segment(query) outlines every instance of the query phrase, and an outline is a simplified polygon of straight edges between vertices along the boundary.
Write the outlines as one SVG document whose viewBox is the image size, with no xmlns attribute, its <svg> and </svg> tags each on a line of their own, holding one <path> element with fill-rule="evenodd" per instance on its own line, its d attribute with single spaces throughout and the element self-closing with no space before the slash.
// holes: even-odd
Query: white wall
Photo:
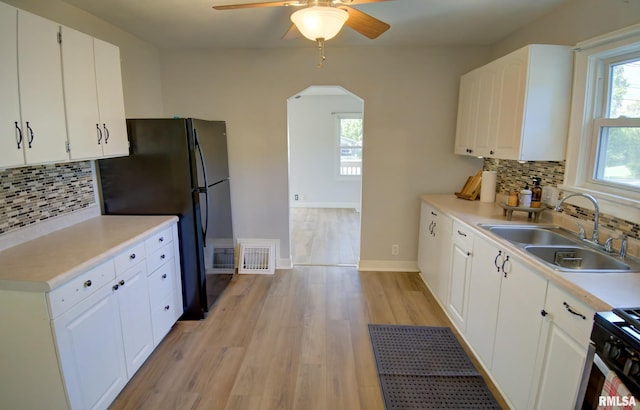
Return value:
<svg viewBox="0 0 640 410">
<path fill-rule="evenodd" d="M 628 26 L 640 23 L 640 0 L 569 0 L 551 13 L 518 30 L 503 40 L 492 45 L 492 54 L 494 58 L 502 56 L 525 45 L 534 43 L 543 44 L 555 44 L 574 45 L 578 42 Z"/>
<path fill-rule="evenodd" d="M 317 70 L 315 45 L 310 41 L 308 48 L 259 50 L 184 50 L 162 51 L 164 105 L 167 115 L 188 115 L 209 119 L 227 120 L 235 231 L 237 237 L 271 238 L 281 240 L 281 259 L 290 259 L 289 237 L 287 143 L 287 98 L 311 85 L 338 85 L 361 97 L 365 105 L 362 202 L 361 258 L 365 260 L 386 260 L 400 268 L 408 263 L 415 267 L 419 217 L 419 195 L 423 193 L 453 193 L 482 166 L 477 159 L 453 155 L 459 76 L 486 60 L 488 50 L 479 48 L 332 48 L 328 41 L 324 68 Z M 390 248 L 391 243 L 400 244 L 400 255 L 392 257 Z"/>
<path fill-rule="evenodd" d="M 119 46 L 121 55 L 123 84 L 126 117 L 158 117 L 163 115 L 159 52 L 155 47 L 120 29 L 92 15 L 66 3 L 56 0 L 1 0 L 6 3 L 49 19 L 66 26 Z"/>
<path fill-rule="evenodd" d="M 292 207 L 337 207 L 346 208 L 350 207 L 360 209 L 361 177 L 338 178 L 339 161 L 337 147 L 338 141 L 336 131 L 335 113 L 363 113 L 364 107 L 362 100 L 352 95 L 308 95 L 304 94 L 288 99 L 289 165 L 289 200 Z M 297 193 L 299 200 L 294 200 Z"/>
</svg>

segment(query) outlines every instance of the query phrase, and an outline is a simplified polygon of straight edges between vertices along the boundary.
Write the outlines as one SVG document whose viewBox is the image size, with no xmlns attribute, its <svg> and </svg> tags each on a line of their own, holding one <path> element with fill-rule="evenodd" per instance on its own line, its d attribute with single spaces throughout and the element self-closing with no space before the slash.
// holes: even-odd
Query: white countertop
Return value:
<svg viewBox="0 0 640 410">
<path fill-rule="evenodd" d="M 113 257 L 134 243 L 155 231 L 170 225 L 179 219 L 175 216 L 110 216 L 98 216 L 7 249 L 0 251 L 0 290 L 47 291 L 52 290 L 76 276 Z"/>
<path fill-rule="evenodd" d="M 564 272 L 555 270 L 530 255 L 522 249 L 505 240 L 491 234 L 476 225 L 484 223 L 515 224 L 533 224 L 532 220 L 528 220 L 526 212 L 514 212 L 512 220 L 507 221 L 502 208 L 496 203 L 485 203 L 460 199 L 452 195 L 422 195 L 421 199 L 451 217 L 469 225 L 475 229 L 475 233 L 491 239 L 499 243 L 531 268 L 543 275 L 551 281 L 557 284 L 598 311 L 607 311 L 617 307 L 640 307 L 640 273 L 584 273 Z M 539 224 L 548 224 L 553 223 L 551 218 L 553 211 L 545 210 L 541 215 Z"/>
</svg>

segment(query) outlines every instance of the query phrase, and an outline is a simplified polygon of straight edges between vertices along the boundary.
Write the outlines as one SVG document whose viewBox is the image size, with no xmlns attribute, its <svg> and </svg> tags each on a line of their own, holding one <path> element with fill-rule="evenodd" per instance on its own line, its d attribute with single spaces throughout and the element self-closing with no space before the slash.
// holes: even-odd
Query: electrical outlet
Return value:
<svg viewBox="0 0 640 410">
<path fill-rule="evenodd" d="M 294 200 L 297 200 L 295 201 L 299 200 L 299 195 L 297 194 L 294 195 Z"/>
<path fill-rule="evenodd" d="M 392 256 L 396 256 L 399 255 L 399 245 L 397 244 L 393 244 L 391 247 L 391 252 Z"/>
</svg>

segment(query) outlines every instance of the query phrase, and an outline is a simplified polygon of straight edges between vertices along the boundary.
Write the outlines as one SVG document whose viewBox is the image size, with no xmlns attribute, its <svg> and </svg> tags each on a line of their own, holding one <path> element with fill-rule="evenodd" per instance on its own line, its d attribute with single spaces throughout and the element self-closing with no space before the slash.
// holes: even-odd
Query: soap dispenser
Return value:
<svg viewBox="0 0 640 410">
<path fill-rule="evenodd" d="M 532 206 L 531 205 L 532 192 L 529 188 L 527 183 L 524 189 L 523 188 L 520 192 L 519 199 L 519 206 L 524 208 L 528 208 Z"/>
<path fill-rule="evenodd" d="M 542 188 L 540 185 L 541 181 L 541 177 L 532 177 L 534 185 L 531 189 L 531 207 L 534 208 L 540 208 L 541 206 L 542 192 Z"/>
</svg>

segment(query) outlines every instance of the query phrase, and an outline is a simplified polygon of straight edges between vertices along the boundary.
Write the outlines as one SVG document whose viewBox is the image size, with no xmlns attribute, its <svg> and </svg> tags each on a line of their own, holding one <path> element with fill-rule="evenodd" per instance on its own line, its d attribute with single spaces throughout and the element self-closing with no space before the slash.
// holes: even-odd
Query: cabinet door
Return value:
<svg viewBox="0 0 640 410">
<path fill-rule="evenodd" d="M 495 142 L 495 125 L 496 127 L 495 114 L 496 104 L 499 97 L 497 84 L 499 81 L 497 70 L 493 65 L 488 65 L 478 70 L 479 77 L 478 94 L 476 112 L 475 137 L 473 147 L 473 154 L 480 156 L 491 156 L 494 154 Z"/>
<path fill-rule="evenodd" d="M 542 410 L 554 408 L 570 409 L 575 407 L 587 355 L 587 347 L 578 343 L 575 339 L 550 318 L 546 318 L 544 328 L 542 333 L 545 337 L 541 340 L 542 354 L 542 369 L 540 377 L 540 384 L 535 399 L 535 408 Z"/>
<path fill-rule="evenodd" d="M 0 98 L 0 167 L 6 167 L 24 164 L 24 158 L 20 114 L 19 102 L 17 44 L 17 9 L 4 3 L 0 3 L 0 52 L 0 88 L 2 92 L 2 98 Z"/>
<path fill-rule="evenodd" d="M 25 140 L 25 156 L 27 164 L 68 161 L 66 149 L 66 130 L 63 94 L 60 48 L 58 41 L 59 25 L 53 22 L 19 9 L 18 16 L 18 61 L 22 129 Z"/>
<path fill-rule="evenodd" d="M 449 287 L 451 267 L 451 254 L 452 248 L 451 244 L 452 226 L 452 220 L 448 217 L 440 213 L 437 223 L 433 229 L 434 233 L 433 241 L 435 242 L 434 251 L 434 261 L 436 262 L 435 285 L 434 287 L 436 295 L 443 306 L 446 306 Z"/>
<path fill-rule="evenodd" d="M 479 77 L 477 72 L 473 71 L 462 76 L 460 82 L 457 123 L 454 153 L 464 155 L 475 155 L 473 151 L 475 136 L 475 128 L 477 123 L 479 98 Z"/>
<path fill-rule="evenodd" d="M 519 159 L 522 134 L 523 119 L 527 64 L 526 49 L 509 55 L 498 61 L 499 83 L 500 90 L 496 113 L 497 124 L 495 148 L 497 157 L 515 160 Z"/>
<path fill-rule="evenodd" d="M 499 308 L 492 366 L 492 373 L 496 381 L 516 409 L 525 409 L 529 401 L 529 392 L 533 379 L 538 344 L 542 322 L 540 311 L 544 307 L 547 284 L 547 280 L 517 261 L 512 258 L 505 263 L 506 278 L 503 273 L 501 286 Z"/>
<path fill-rule="evenodd" d="M 145 261 L 142 261 L 116 278 L 117 293 L 121 321 L 127 372 L 129 379 L 137 371 L 154 349 L 149 291 Z"/>
<path fill-rule="evenodd" d="M 461 230 L 459 225 L 455 223 L 452 236 L 451 265 L 448 307 L 452 320 L 460 332 L 464 333 L 466 324 L 466 318 L 467 310 L 469 275 L 471 271 L 471 265 L 472 259 L 471 246 L 468 242 L 470 234 Z"/>
<path fill-rule="evenodd" d="M 80 409 L 107 408 L 127 382 L 117 297 L 110 286 L 103 286 L 100 290 L 53 321 L 53 326 L 57 341 L 61 366 L 66 385 L 71 408 Z"/>
<path fill-rule="evenodd" d="M 501 283 L 503 275 L 501 269 L 504 257 L 503 251 L 496 245 L 486 239 L 476 237 L 474 241 L 473 250 L 474 255 L 470 277 L 468 306 L 467 325 L 465 335 L 469 343 L 487 368 L 491 368 L 497 323 Z"/>
<path fill-rule="evenodd" d="M 93 37 L 66 27 L 62 27 L 62 49 L 63 80 L 65 95 L 65 106 L 67 119 L 68 135 L 70 146 L 70 158 L 77 159 L 97 158 L 102 156 L 102 149 L 103 137 L 99 119 L 94 58 Z"/>
<path fill-rule="evenodd" d="M 103 154 L 107 156 L 115 156 L 128 155 L 129 151 L 124 104 L 122 79 L 119 48 L 113 45 L 98 39 L 94 39 L 94 45 L 98 101 L 101 127 L 104 135 Z"/>
</svg>

